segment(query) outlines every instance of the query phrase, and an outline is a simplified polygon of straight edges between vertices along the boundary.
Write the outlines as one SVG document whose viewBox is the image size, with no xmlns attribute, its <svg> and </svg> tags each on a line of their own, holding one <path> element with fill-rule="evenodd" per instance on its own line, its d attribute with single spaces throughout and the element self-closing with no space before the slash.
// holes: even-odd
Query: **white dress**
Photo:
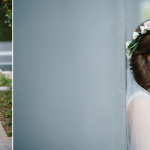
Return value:
<svg viewBox="0 0 150 150">
<path fill-rule="evenodd" d="M 127 150 L 150 150 L 150 93 L 138 84 L 133 77 L 132 70 L 129 69 L 129 66 L 127 69 L 127 83 L 126 102 L 126 107 L 127 131 Z"/>
</svg>

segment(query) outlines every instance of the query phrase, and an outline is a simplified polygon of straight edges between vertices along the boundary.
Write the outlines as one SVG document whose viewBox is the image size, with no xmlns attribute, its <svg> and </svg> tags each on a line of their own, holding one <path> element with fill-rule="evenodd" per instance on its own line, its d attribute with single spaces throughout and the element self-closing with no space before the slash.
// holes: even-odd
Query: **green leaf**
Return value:
<svg viewBox="0 0 150 150">
<path fill-rule="evenodd" d="M 128 48 L 130 48 L 137 43 L 137 39 L 133 41 L 129 44 Z"/>
<path fill-rule="evenodd" d="M 135 46 L 130 52 L 130 54 L 134 52 L 136 49 L 138 45 L 137 42 Z"/>
</svg>

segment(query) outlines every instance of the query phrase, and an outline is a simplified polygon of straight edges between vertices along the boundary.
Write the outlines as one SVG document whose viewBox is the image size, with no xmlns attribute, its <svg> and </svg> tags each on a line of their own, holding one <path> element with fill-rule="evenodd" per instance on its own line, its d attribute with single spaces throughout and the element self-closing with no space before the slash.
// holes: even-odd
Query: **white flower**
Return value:
<svg viewBox="0 0 150 150">
<path fill-rule="evenodd" d="M 128 49 L 129 44 L 130 46 L 131 41 L 127 41 L 126 44 L 126 49 Z"/>
<path fill-rule="evenodd" d="M 130 52 L 130 50 L 126 50 L 126 55 L 130 60 L 132 55 L 133 54 L 129 54 Z"/>
<path fill-rule="evenodd" d="M 144 23 L 145 29 L 150 30 L 150 21 L 148 21 Z"/>
<path fill-rule="evenodd" d="M 141 34 L 145 34 L 147 31 L 145 27 L 146 26 L 140 26 L 141 32 Z"/>
<path fill-rule="evenodd" d="M 139 35 L 139 33 L 134 31 L 133 34 L 133 39 L 135 40 Z"/>
</svg>

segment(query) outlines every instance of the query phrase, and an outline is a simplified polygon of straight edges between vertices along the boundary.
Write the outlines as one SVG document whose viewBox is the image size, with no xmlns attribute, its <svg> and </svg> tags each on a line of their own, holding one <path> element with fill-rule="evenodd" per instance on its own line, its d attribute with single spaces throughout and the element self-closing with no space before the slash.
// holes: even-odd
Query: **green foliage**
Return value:
<svg viewBox="0 0 150 150">
<path fill-rule="evenodd" d="M 5 125 L 6 129 L 10 132 L 7 132 L 7 135 L 10 137 L 12 137 L 12 131 L 11 127 L 12 125 L 12 90 L 8 90 L 10 91 L 0 91 L 0 111 L 2 112 L 4 120 L 3 120 L 5 123 Z M 6 76 L 0 73 L 0 86 L 10 86 L 12 82 L 12 79 L 5 77 Z"/>
<path fill-rule="evenodd" d="M 0 102 L 0 108 L 3 108 L 4 107 L 3 102 Z"/>
<path fill-rule="evenodd" d="M 136 49 L 138 45 L 139 44 L 135 44 L 135 45 L 130 52 L 131 55 Z"/>
<path fill-rule="evenodd" d="M 0 41 L 12 41 L 12 0 L 0 0 Z"/>
<path fill-rule="evenodd" d="M 10 126 L 12 125 L 12 123 L 10 119 L 8 122 L 7 120 L 7 125 Z"/>
<path fill-rule="evenodd" d="M 12 132 L 11 130 L 8 134 L 9 137 L 12 137 Z"/>
<path fill-rule="evenodd" d="M 0 91 L 0 106 L 1 110 L 5 110 L 5 108 L 12 110 L 12 90 L 8 91 Z M 10 116 L 6 114 L 5 117 Z"/>
<path fill-rule="evenodd" d="M 134 40 L 129 44 L 128 49 L 129 47 L 129 49 L 133 47 L 137 44 L 138 40 L 138 38 Z"/>
<path fill-rule="evenodd" d="M 10 137 L 12 137 L 12 127 L 11 129 L 12 123 L 12 88 L 11 90 L 5 91 L 0 91 L 0 110 L 3 115 L 1 116 L 3 116 L 3 120 L 5 125 L 6 130 L 8 131 L 7 134 Z M 13 80 L 9 78 L 4 75 L 5 74 L 0 73 L 0 86 L 9 86 L 10 88 L 12 81 Z"/>
<path fill-rule="evenodd" d="M 0 74 L 0 75 L 0 86 L 11 86 L 12 81 L 13 80 L 4 76 L 6 75 Z"/>
<path fill-rule="evenodd" d="M 4 116 L 10 118 L 8 117 L 12 117 L 12 110 L 7 110 L 6 112 L 6 110 L 2 112 Z"/>
<path fill-rule="evenodd" d="M 3 8 L 5 12 L 5 17 L 4 21 L 7 25 L 8 23 L 8 25 L 12 30 L 12 0 L 3 0 Z"/>
</svg>

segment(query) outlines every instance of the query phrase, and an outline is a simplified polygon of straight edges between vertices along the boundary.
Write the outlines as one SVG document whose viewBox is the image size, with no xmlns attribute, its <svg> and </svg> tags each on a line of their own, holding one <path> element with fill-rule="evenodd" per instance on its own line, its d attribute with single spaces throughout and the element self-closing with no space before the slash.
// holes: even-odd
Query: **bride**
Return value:
<svg viewBox="0 0 150 150">
<path fill-rule="evenodd" d="M 129 59 L 129 64 L 127 68 L 127 82 L 126 103 L 127 125 L 127 150 L 150 150 L 150 20 L 146 20 L 138 26 L 136 30 L 133 33 L 133 37 L 132 41 L 130 41 L 126 42 L 126 54 Z"/>
</svg>

